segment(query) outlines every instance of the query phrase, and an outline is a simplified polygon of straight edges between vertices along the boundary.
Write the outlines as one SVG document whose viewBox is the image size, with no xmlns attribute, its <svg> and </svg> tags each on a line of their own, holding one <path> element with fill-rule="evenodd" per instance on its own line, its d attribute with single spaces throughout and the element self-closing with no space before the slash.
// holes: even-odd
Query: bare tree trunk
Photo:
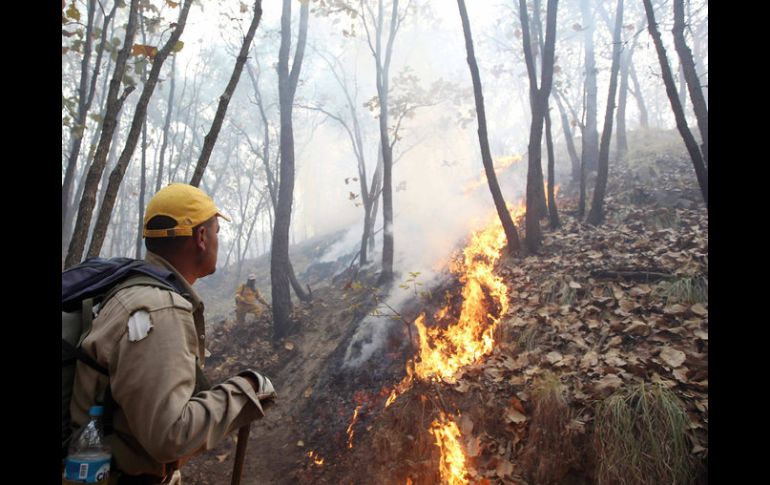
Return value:
<svg viewBox="0 0 770 485">
<path fill-rule="evenodd" d="M 184 29 L 188 14 L 193 0 L 186 0 L 181 9 L 175 28 L 166 43 L 157 53 L 153 62 L 151 71 L 141 93 L 127 139 L 126 145 L 121 153 L 115 170 L 111 173 L 109 183 L 101 209 L 98 216 L 88 253 L 89 257 L 94 257 L 99 255 L 109 221 L 116 196 L 126 170 L 131 159 L 138 140 L 139 131 L 144 123 L 146 116 L 147 106 L 157 84 L 161 68 L 169 55 L 176 45 Z"/>
<path fill-rule="evenodd" d="M 620 85 L 619 90 L 618 110 L 616 115 L 617 119 L 617 126 L 616 157 L 620 159 L 624 158 L 628 150 L 627 133 L 625 119 L 628 89 L 628 66 L 631 56 L 631 50 L 622 56 L 621 61 Z"/>
<path fill-rule="evenodd" d="M 174 103 L 175 81 L 176 75 L 175 71 L 176 55 L 172 60 L 172 66 L 171 70 L 169 95 L 162 136 L 162 140 L 157 168 L 155 190 L 156 192 L 160 191 L 164 165 L 165 154 L 168 142 L 168 138 L 170 126 Z"/>
<path fill-rule="evenodd" d="M 541 143 L 539 149 L 538 156 L 541 160 L 537 169 L 539 173 L 540 183 L 536 185 L 537 214 L 541 220 L 549 216 L 549 212 L 543 173 L 542 166 L 542 132 L 543 128 L 541 126 Z M 539 52 L 542 53 L 545 48 L 543 40 L 541 20 L 540 19 L 540 0 L 534 0 L 532 35 L 536 38 L 537 45 L 541 46 Z M 533 49 L 532 54 L 535 65 L 537 65 L 538 51 Z M 543 107 L 543 117 L 548 107 Z"/>
<path fill-rule="evenodd" d="M 546 36 L 541 67 L 541 85 L 538 89 L 536 70 L 530 37 L 529 19 L 525 0 L 519 0 L 519 11 L 522 30 L 523 47 L 529 80 L 531 108 L 532 113 L 528 151 L 528 164 L 526 198 L 527 210 L 525 218 L 525 242 L 528 252 L 535 253 L 539 251 L 542 241 L 540 222 L 540 214 L 538 208 L 541 196 L 544 192 L 543 183 L 541 146 L 542 140 L 544 119 L 546 114 L 553 78 L 555 35 L 558 0 L 548 0 L 546 19 Z"/>
<path fill-rule="evenodd" d="M 685 41 L 684 32 L 685 25 L 683 0 L 674 0 L 674 26 L 672 31 L 674 38 L 674 44 L 680 60 L 680 69 L 686 80 L 702 141 L 701 145 L 703 158 L 705 165 L 708 166 L 708 111 L 705 98 L 702 91 L 699 77 L 697 73 L 692 53 Z"/>
<path fill-rule="evenodd" d="M 84 190 L 83 196 L 80 202 L 75 230 L 71 239 L 64 266 L 68 268 L 80 262 L 87 236 L 93 210 L 96 200 L 96 193 L 98 182 L 104 167 L 110 144 L 116 125 L 117 116 L 123 103 L 134 87 L 127 87 L 123 94 L 118 98 L 118 92 L 124 74 L 129 53 L 132 46 L 136 29 L 138 5 L 138 0 L 132 0 L 129 12 L 129 16 L 124 43 L 117 56 L 116 65 L 108 94 L 106 111 L 102 127 L 102 132 L 93 162 L 89 169 Z"/>
<path fill-rule="evenodd" d="M 597 89 L 596 68 L 593 37 L 595 28 L 593 15 L 591 11 L 591 0 L 580 0 L 580 6 L 583 20 L 585 51 L 585 64 L 586 76 L 585 80 L 586 100 L 586 120 L 582 145 L 582 156 L 586 171 L 591 172 L 597 170 L 598 150 L 597 107 Z"/>
<path fill-rule="evenodd" d="M 645 104 L 640 84 L 638 80 L 634 64 L 632 61 L 629 67 L 631 79 L 634 85 L 633 93 L 637 103 L 637 107 L 640 115 L 639 122 L 642 128 L 649 128 L 649 120 L 648 111 Z"/>
<path fill-rule="evenodd" d="M 62 249 L 63 251 L 71 230 L 70 205 L 71 193 L 86 123 L 87 115 L 93 100 L 97 80 L 100 72 L 101 60 L 103 55 L 107 29 L 115 13 L 117 6 L 117 1 L 108 15 L 104 17 L 100 40 L 88 94 L 86 94 L 86 85 L 89 84 L 88 71 L 92 46 L 92 29 L 95 6 L 95 0 L 88 0 L 88 18 L 86 28 L 86 36 L 83 57 L 81 64 L 81 76 L 78 91 L 78 113 L 76 122 L 79 132 L 79 137 L 74 132 L 71 139 L 71 146 L 66 170 L 62 188 L 62 225 L 65 229 L 62 233 Z"/>
<path fill-rule="evenodd" d="M 261 0 L 256 0 L 254 6 L 254 16 L 243 42 L 230 79 L 223 94 L 220 99 L 214 120 L 209 132 L 205 137 L 204 144 L 193 175 L 190 184 L 197 187 L 200 183 L 202 177 L 217 139 L 225 115 L 231 98 L 238 83 L 254 36 L 262 15 Z"/>
<path fill-rule="evenodd" d="M 677 95 L 676 87 L 657 25 L 655 21 L 653 8 L 650 0 L 643 0 L 648 21 L 648 29 L 653 39 L 658 56 L 662 74 L 666 89 L 676 121 L 678 129 L 683 139 L 692 160 L 696 176 L 708 211 L 708 173 L 703 161 L 701 153 L 693 136 L 688 127 L 684 112 Z"/>
<path fill-rule="evenodd" d="M 457 0 L 464 33 L 467 56 L 467 60 L 472 78 L 478 125 L 478 135 L 483 165 L 491 194 L 499 217 L 506 236 L 508 252 L 512 254 L 520 250 L 520 242 L 517 230 L 500 189 L 495 172 L 488 140 L 484 103 L 480 76 L 474 52 L 473 41 L 466 8 L 464 0 Z"/>
<path fill-rule="evenodd" d="M 610 83 L 604 125 L 600 147 L 598 171 L 591 209 L 587 218 L 588 223 L 597 226 L 604 220 L 603 204 L 608 175 L 608 164 L 610 143 L 613 121 L 613 111 L 615 107 L 615 97 L 617 90 L 617 82 L 620 60 L 620 37 L 623 15 L 623 0 L 618 0 L 614 29 L 612 62 Z"/>
<path fill-rule="evenodd" d="M 142 128 L 141 162 L 140 187 L 138 205 L 138 218 L 137 233 L 135 249 L 135 259 L 141 259 L 142 255 L 143 224 L 145 200 L 146 172 L 146 159 L 147 137 L 147 127 L 145 122 Z"/>
<path fill-rule="evenodd" d="M 373 175 L 367 200 L 368 205 L 365 208 L 365 216 L 364 225 L 361 243 L 359 267 L 363 267 L 368 260 L 368 253 L 374 249 L 374 226 L 376 219 L 381 186 L 382 184 L 382 152 L 380 148 L 378 151 L 378 161 Z"/>
<path fill-rule="evenodd" d="M 678 93 L 683 110 L 687 111 L 687 90 L 686 81 L 683 68 L 680 63 L 678 73 L 679 86 L 679 91 Z"/>
<path fill-rule="evenodd" d="M 281 40 L 278 67 L 281 127 L 280 134 L 280 148 L 281 154 L 279 187 L 271 254 L 271 277 L 273 320 L 273 340 L 277 341 L 286 335 L 289 329 L 289 321 L 292 305 L 290 294 L 290 284 L 289 235 L 292 209 L 294 180 L 294 143 L 292 119 L 293 104 L 306 41 L 308 17 L 308 3 L 303 3 L 300 10 L 300 21 L 298 43 L 291 71 L 288 66 L 291 37 L 291 0 L 283 0 L 281 21 Z"/>
<path fill-rule="evenodd" d="M 103 127 L 103 121 L 106 115 L 107 86 L 112 66 L 112 60 L 110 56 L 104 73 L 104 77 L 99 99 L 97 103 L 100 107 L 99 113 L 102 120 L 92 134 L 88 152 L 83 162 L 83 166 L 75 193 L 69 199 L 70 208 L 74 206 L 75 201 L 81 201 L 88 172 L 94 156 L 97 143 L 100 138 Z M 73 230 L 73 224 L 77 215 L 76 211 L 69 209 L 63 223 L 61 257 L 63 262 L 66 256 L 67 250 Z M 93 83 L 92 88 L 96 89 Z"/>
<path fill-rule="evenodd" d="M 373 205 L 370 218 L 369 240 L 368 247 L 370 252 L 373 252 L 375 247 L 374 229 L 379 211 L 379 206 L 380 196 L 382 192 L 383 179 L 382 160 L 381 155 L 383 150 L 379 150 L 378 155 L 378 164 L 373 177 L 372 189 L 371 190 L 373 201 Z"/>
<path fill-rule="evenodd" d="M 620 80 L 617 116 L 617 129 L 616 131 L 617 139 L 616 143 L 617 159 L 623 159 L 628 150 L 627 134 L 625 118 L 628 90 L 629 66 L 632 61 L 632 57 L 635 43 L 635 39 L 633 45 L 621 55 Z"/>
<path fill-rule="evenodd" d="M 561 103 L 559 93 L 555 92 L 554 98 L 556 101 L 560 114 L 561 122 L 567 148 L 571 163 L 571 173 L 572 181 L 575 182 L 579 181 L 580 175 L 580 159 L 577 154 L 569 121 L 567 114 Z"/>
<path fill-rule="evenodd" d="M 552 136 L 550 115 L 548 106 L 546 109 L 545 117 L 546 135 L 546 142 L 548 158 L 548 204 L 550 229 L 557 229 L 560 225 L 555 196 L 555 160 Z"/>
<path fill-rule="evenodd" d="M 389 101 L 389 71 L 395 37 L 400 21 L 398 14 L 398 0 L 393 0 L 390 21 L 390 26 L 383 58 L 382 40 L 384 16 L 383 1 L 379 0 L 375 33 L 376 37 L 375 42 L 376 47 L 372 45 L 368 27 L 366 31 L 374 57 L 376 66 L 376 84 L 380 107 L 379 118 L 379 124 L 382 154 L 383 158 L 383 217 L 384 221 L 383 238 L 382 270 L 377 284 L 387 284 L 393 280 L 394 243 L 392 173 L 393 160 L 392 153 L 392 146 L 388 131 Z M 363 4 L 361 10 L 364 11 Z"/>
</svg>

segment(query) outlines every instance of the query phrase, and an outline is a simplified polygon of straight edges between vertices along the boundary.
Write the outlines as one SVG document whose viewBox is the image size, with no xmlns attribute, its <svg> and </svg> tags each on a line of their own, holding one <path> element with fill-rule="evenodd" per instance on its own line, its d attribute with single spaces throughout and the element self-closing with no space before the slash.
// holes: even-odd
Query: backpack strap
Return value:
<svg viewBox="0 0 770 485">
<path fill-rule="evenodd" d="M 182 292 L 177 288 L 167 283 L 152 277 L 145 274 L 134 274 L 119 284 L 115 286 L 105 294 L 100 306 L 102 306 L 119 291 L 128 287 L 141 285 L 162 288 L 179 294 L 187 299 L 190 295 L 185 292 Z"/>
</svg>

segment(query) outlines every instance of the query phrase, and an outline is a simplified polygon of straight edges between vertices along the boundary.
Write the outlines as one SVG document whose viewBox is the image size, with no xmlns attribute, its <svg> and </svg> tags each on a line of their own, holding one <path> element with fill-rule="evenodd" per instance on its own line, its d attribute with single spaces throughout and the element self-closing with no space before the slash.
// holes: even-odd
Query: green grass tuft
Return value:
<svg viewBox="0 0 770 485">
<path fill-rule="evenodd" d="M 690 456 L 686 432 L 689 426 L 689 419 L 682 403 L 672 392 L 659 384 L 640 383 L 617 392 L 600 403 L 596 413 L 594 441 L 597 453 L 597 481 L 598 485 L 665 484 L 680 485 L 693 483 L 695 476 L 694 463 Z"/>
</svg>

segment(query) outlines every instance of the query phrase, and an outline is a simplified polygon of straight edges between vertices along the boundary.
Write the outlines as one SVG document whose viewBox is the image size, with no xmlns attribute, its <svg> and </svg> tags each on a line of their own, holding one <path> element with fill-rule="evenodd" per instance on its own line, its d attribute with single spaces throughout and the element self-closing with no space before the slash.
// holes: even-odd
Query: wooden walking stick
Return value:
<svg viewBox="0 0 770 485">
<path fill-rule="evenodd" d="M 251 423 L 247 424 L 239 429 L 237 440 L 237 446 L 233 470 L 231 482 L 231 485 L 239 485 L 240 483 L 243 466 L 248 439 L 250 431 Z"/>
</svg>

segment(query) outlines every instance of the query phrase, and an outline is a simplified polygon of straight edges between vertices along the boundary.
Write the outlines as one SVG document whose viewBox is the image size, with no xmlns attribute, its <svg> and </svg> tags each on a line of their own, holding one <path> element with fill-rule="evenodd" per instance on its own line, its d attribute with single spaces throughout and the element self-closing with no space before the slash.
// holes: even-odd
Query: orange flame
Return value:
<svg viewBox="0 0 770 485">
<path fill-rule="evenodd" d="M 317 466 L 323 465 L 324 461 L 324 458 L 320 457 L 315 451 L 312 450 L 307 453 L 308 457 L 312 460 L 314 464 L 319 465 Z"/>
<path fill-rule="evenodd" d="M 353 427 L 356 423 L 358 421 L 358 417 L 359 411 L 363 405 L 359 405 L 355 408 L 352 420 L 350 424 L 347 429 L 348 439 L 348 449 L 353 447 L 352 441 L 353 443 L 353 438 L 354 432 Z"/>
<path fill-rule="evenodd" d="M 440 450 L 440 473 L 443 484 L 453 485 L 469 484 L 466 474 L 465 457 L 460 442 L 460 432 L 456 423 L 450 419 L 448 419 L 444 413 L 440 412 L 439 419 L 434 420 L 429 431 L 433 434 L 436 439 L 436 443 Z"/>
<path fill-rule="evenodd" d="M 419 333 L 420 352 L 419 359 L 415 364 L 415 372 L 418 377 L 425 379 L 433 377 L 451 380 L 459 369 L 475 362 L 481 357 L 491 352 L 494 344 L 493 336 L 502 315 L 506 313 L 509 304 L 506 286 L 501 278 L 493 273 L 493 269 L 507 241 L 498 219 L 494 225 L 473 234 L 471 242 L 464 250 L 464 259 L 460 267 L 462 273 L 460 279 L 465 285 L 462 292 L 463 300 L 460 316 L 456 324 L 450 326 L 445 330 L 439 327 L 429 328 L 425 326 L 425 315 L 422 314 L 414 321 Z M 498 306 L 499 310 L 493 313 L 492 305 L 487 305 L 487 293 Z M 435 315 L 439 317 L 445 316 L 447 309 L 443 308 Z"/>
<path fill-rule="evenodd" d="M 465 284 L 462 295 L 464 300 L 458 322 L 445 330 L 441 328 L 426 328 L 425 323 L 425 314 L 421 314 L 415 321 L 419 336 L 420 349 L 417 357 L 406 365 L 407 376 L 393 388 L 385 404 L 385 408 L 389 407 L 397 397 L 409 388 L 415 374 L 422 379 L 434 378 L 452 381 L 457 371 L 464 366 L 474 363 L 492 350 L 494 343 L 493 336 L 500 318 L 506 313 L 509 303 L 506 287 L 501 278 L 492 273 L 494 266 L 501 256 L 506 240 L 500 221 L 495 215 L 494 222 L 486 228 L 473 234 L 470 243 L 463 252 L 463 261 L 449 266 L 452 271 L 461 275 L 460 280 Z M 516 206 L 507 205 L 515 224 L 520 225 L 527 209 L 522 199 Z M 491 312 L 486 302 L 487 298 L 484 289 L 499 307 L 496 316 Z M 434 313 L 435 320 L 444 319 L 449 313 L 448 305 Z"/>
</svg>

